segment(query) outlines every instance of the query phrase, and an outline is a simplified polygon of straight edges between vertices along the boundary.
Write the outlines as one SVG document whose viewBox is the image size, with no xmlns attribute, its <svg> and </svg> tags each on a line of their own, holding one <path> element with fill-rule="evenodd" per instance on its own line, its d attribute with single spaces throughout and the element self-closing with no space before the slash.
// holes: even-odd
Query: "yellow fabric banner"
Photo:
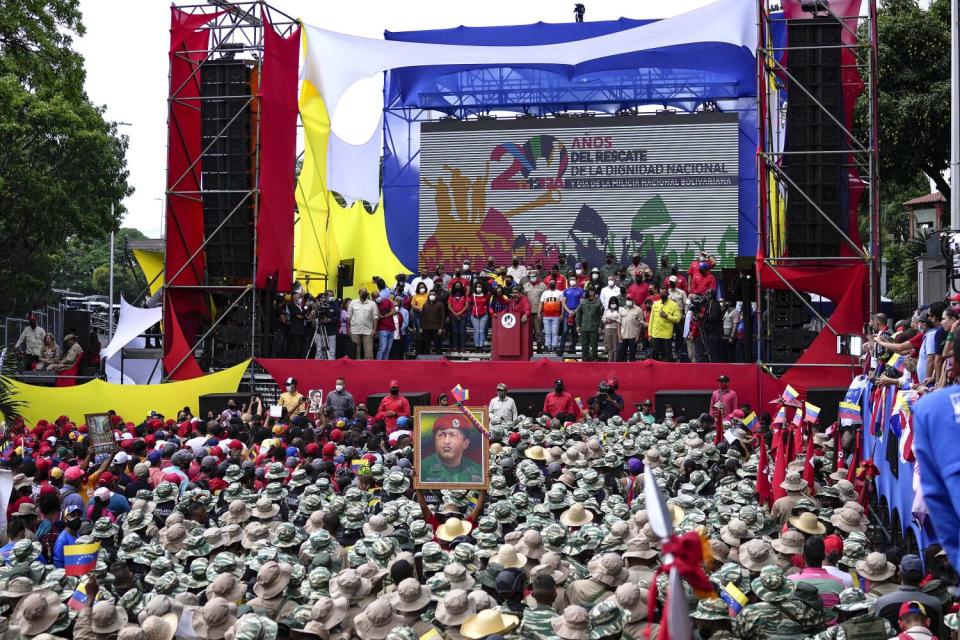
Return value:
<svg viewBox="0 0 960 640">
<path fill-rule="evenodd" d="M 304 129 L 305 147 L 303 163 L 296 192 L 299 216 L 295 231 L 294 261 L 295 277 L 314 295 L 323 289 L 323 277 L 328 276 L 327 288 L 336 288 L 337 266 L 341 260 L 354 259 L 354 285 L 345 289 L 344 296 L 355 297 L 358 286 L 369 281 L 377 274 L 392 284 L 396 274 L 409 272 L 392 251 L 387 238 L 384 209 L 382 199 L 373 213 L 367 213 L 361 202 L 354 202 L 350 207 L 341 207 L 326 189 L 327 161 L 326 152 L 330 129 L 329 113 L 315 88 L 309 81 L 303 81 L 300 99 L 300 113 Z"/>
<path fill-rule="evenodd" d="M 164 253 L 139 249 L 134 249 L 133 254 L 145 277 L 149 285 L 149 291 L 151 295 L 155 295 L 162 287 L 164 283 Z"/>
<path fill-rule="evenodd" d="M 175 418 L 179 410 L 187 405 L 195 413 L 199 411 L 199 397 L 206 394 L 235 392 L 249 364 L 248 360 L 226 370 L 189 380 L 150 385 L 122 385 L 96 380 L 72 387 L 48 387 L 34 386 L 11 380 L 15 394 L 14 399 L 23 403 L 21 413 L 28 424 L 34 424 L 41 419 L 54 420 L 61 415 L 65 415 L 78 424 L 84 420 L 84 414 L 105 412 L 112 409 L 125 419 L 137 423 L 153 411 Z"/>
</svg>

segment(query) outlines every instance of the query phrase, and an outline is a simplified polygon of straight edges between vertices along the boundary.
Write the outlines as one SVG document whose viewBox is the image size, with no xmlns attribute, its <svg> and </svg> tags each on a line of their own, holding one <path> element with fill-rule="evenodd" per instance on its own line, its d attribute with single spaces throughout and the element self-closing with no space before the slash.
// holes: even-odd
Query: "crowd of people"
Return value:
<svg viewBox="0 0 960 640">
<path fill-rule="evenodd" d="M 954 597 L 957 577 L 939 546 L 917 551 L 889 546 L 869 525 L 866 479 L 848 470 L 853 454 L 834 433 L 813 422 L 801 429 L 774 423 L 765 411 L 754 424 L 724 376 L 712 399 L 716 413 L 689 417 L 668 409 L 658 422 L 646 402 L 636 413 L 625 413 L 614 384 L 599 391 L 586 415 L 572 406 L 560 380 L 538 416 L 519 415 L 505 385 L 498 386 L 484 431 L 469 434 L 489 452 L 486 488 L 413 489 L 422 466 L 413 447 L 411 417 L 396 384 L 375 413 L 354 400 L 342 378 L 314 413 L 291 378 L 279 400 L 283 416 L 274 419 L 259 406 L 228 407 L 207 419 L 195 418 L 187 406 L 175 417 L 110 415 L 115 450 L 98 453 L 85 423 L 66 416 L 33 424 L 11 419 L 2 432 L 3 463 L 13 474 L 0 576 L 0 609 L 6 637 L 73 637 L 85 640 L 340 638 L 415 640 L 419 638 L 634 639 L 656 637 L 669 594 L 685 602 L 697 639 L 859 638 L 946 639 L 958 628 Z M 697 537 L 693 549 L 656 533 L 644 483 L 653 479 L 666 499 L 666 512 L 677 535 Z M 100 544 L 95 566 L 82 578 L 67 575 L 72 545 Z M 679 593 L 671 593 L 663 562 L 686 563 Z M 785 444 L 788 430 L 801 445 Z"/>
<path fill-rule="evenodd" d="M 645 264 L 637 254 L 629 265 L 616 264 L 614 255 L 608 255 L 604 265 L 592 267 L 585 262 L 569 264 L 563 255 L 552 265 L 525 265 L 519 256 L 509 266 L 499 265 L 492 258 L 479 270 L 466 261 L 450 274 L 438 266 L 432 273 L 398 274 L 392 284 L 376 276 L 372 286 L 360 286 L 357 298 L 338 300 L 332 290 L 315 297 L 301 290 L 277 300 L 272 356 L 329 359 L 345 356 L 361 359 L 400 359 L 414 354 L 481 353 L 489 351 L 492 319 L 505 312 L 515 313 L 528 327 L 537 352 L 580 357 L 584 360 L 632 361 L 652 357 L 662 361 L 715 362 L 745 362 L 743 318 L 739 304 L 723 299 L 712 271 L 717 262 L 704 252 L 684 271 L 663 259 L 656 270 Z"/>
</svg>

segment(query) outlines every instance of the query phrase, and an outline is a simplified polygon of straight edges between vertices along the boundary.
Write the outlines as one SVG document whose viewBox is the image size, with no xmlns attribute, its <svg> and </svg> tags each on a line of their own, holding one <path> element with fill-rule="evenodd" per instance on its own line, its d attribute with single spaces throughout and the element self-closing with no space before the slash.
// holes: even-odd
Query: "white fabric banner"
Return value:
<svg viewBox="0 0 960 640">
<path fill-rule="evenodd" d="M 718 0 L 713 3 L 683 14 L 616 33 L 564 43 L 530 46 L 478 46 L 389 41 L 342 34 L 307 25 L 305 31 L 307 41 L 302 77 L 311 82 L 320 94 L 331 117 L 331 131 L 328 147 L 328 189 L 341 193 L 345 198 L 376 202 L 379 198 L 379 141 L 381 131 L 371 122 L 356 123 L 358 129 L 373 132 L 363 144 L 350 144 L 337 134 L 342 114 L 336 109 L 347 90 L 361 79 L 374 77 L 389 69 L 420 66 L 465 64 L 497 66 L 554 64 L 573 65 L 600 58 L 663 47 L 703 42 L 720 42 L 746 48 L 753 54 L 757 43 L 756 3 L 745 0 Z M 349 167 L 349 171 L 333 169 Z"/>
<path fill-rule="evenodd" d="M 102 351 L 101 356 L 108 361 L 123 348 L 129 345 L 131 341 L 142 334 L 155 324 L 160 323 L 162 316 L 162 307 L 145 309 L 131 306 L 121 297 L 120 306 L 120 316 L 111 341 Z"/>
</svg>

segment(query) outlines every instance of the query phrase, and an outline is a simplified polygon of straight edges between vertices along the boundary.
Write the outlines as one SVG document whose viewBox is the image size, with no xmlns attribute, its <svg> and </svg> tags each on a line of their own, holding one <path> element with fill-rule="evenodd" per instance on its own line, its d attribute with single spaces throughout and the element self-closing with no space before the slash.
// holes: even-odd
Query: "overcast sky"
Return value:
<svg viewBox="0 0 960 640">
<path fill-rule="evenodd" d="M 165 181 L 166 125 L 168 83 L 169 0 L 81 0 L 80 4 L 88 34 L 75 44 L 86 60 L 86 88 L 92 101 L 106 106 L 108 119 L 132 124 L 120 128 L 130 139 L 128 163 L 135 194 L 125 201 L 128 212 L 123 225 L 138 228 L 150 237 L 158 237 L 161 230 L 161 203 Z M 480 3 L 379 0 L 352 0 L 348 2 L 293 0 L 275 0 L 273 6 L 307 23 L 346 33 L 380 38 L 385 29 L 395 31 L 453 27 L 460 25 L 476 26 L 573 21 L 573 2 L 557 0 L 486 0 Z M 666 17 L 707 4 L 710 0 L 674 0 L 669 3 L 630 0 L 586 0 L 586 20 Z"/>
</svg>

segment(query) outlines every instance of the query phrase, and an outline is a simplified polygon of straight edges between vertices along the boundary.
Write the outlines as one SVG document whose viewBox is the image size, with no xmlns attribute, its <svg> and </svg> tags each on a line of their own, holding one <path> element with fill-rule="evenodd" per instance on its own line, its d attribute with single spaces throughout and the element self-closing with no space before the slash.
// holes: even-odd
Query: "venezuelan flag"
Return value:
<svg viewBox="0 0 960 640">
<path fill-rule="evenodd" d="M 67 603 L 69 607 L 78 611 L 82 609 L 88 603 L 88 597 L 86 593 L 86 581 L 79 583 Z"/>
<path fill-rule="evenodd" d="M 757 418 L 755 412 L 751 412 L 743 421 L 743 427 L 747 430 L 752 432 L 755 428 L 757 424 Z"/>
<path fill-rule="evenodd" d="M 862 423 L 861 410 L 859 405 L 855 403 L 844 401 L 839 402 L 838 418 L 840 419 L 842 425 L 848 426 Z"/>
<path fill-rule="evenodd" d="M 786 420 L 786 410 L 784 406 L 780 406 L 778 410 L 777 414 L 772 422 L 772 425 L 785 424 Z"/>
<path fill-rule="evenodd" d="M 821 408 L 808 402 L 805 402 L 805 417 L 806 421 L 813 423 L 817 421 Z"/>
<path fill-rule="evenodd" d="M 726 602 L 735 615 L 739 614 L 748 601 L 748 597 L 735 585 L 729 581 L 726 586 L 720 591 L 720 598 Z"/>
<path fill-rule="evenodd" d="M 96 566 L 98 555 L 100 548 L 100 543 L 89 543 L 87 544 L 77 544 L 64 546 L 65 574 L 68 576 L 82 576 L 93 570 Z"/>
<path fill-rule="evenodd" d="M 900 354 L 896 353 L 891 355 L 887 362 L 887 366 L 892 368 L 898 372 L 902 373 L 904 369 L 905 363 L 905 358 Z"/>
<path fill-rule="evenodd" d="M 788 403 L 795 402 L 798 397 L 798 393 L 792 386 L 788 384 L 784 390 L 782 396 L 783 400 Z"/>
<path fill-rule="evenodd" d="M 470 397 L 469 390 L 464 388 L 458 383 L 451 391 L 451 395 L 456 402 L 461 404 L 467 401 Z"/>
</svg>

